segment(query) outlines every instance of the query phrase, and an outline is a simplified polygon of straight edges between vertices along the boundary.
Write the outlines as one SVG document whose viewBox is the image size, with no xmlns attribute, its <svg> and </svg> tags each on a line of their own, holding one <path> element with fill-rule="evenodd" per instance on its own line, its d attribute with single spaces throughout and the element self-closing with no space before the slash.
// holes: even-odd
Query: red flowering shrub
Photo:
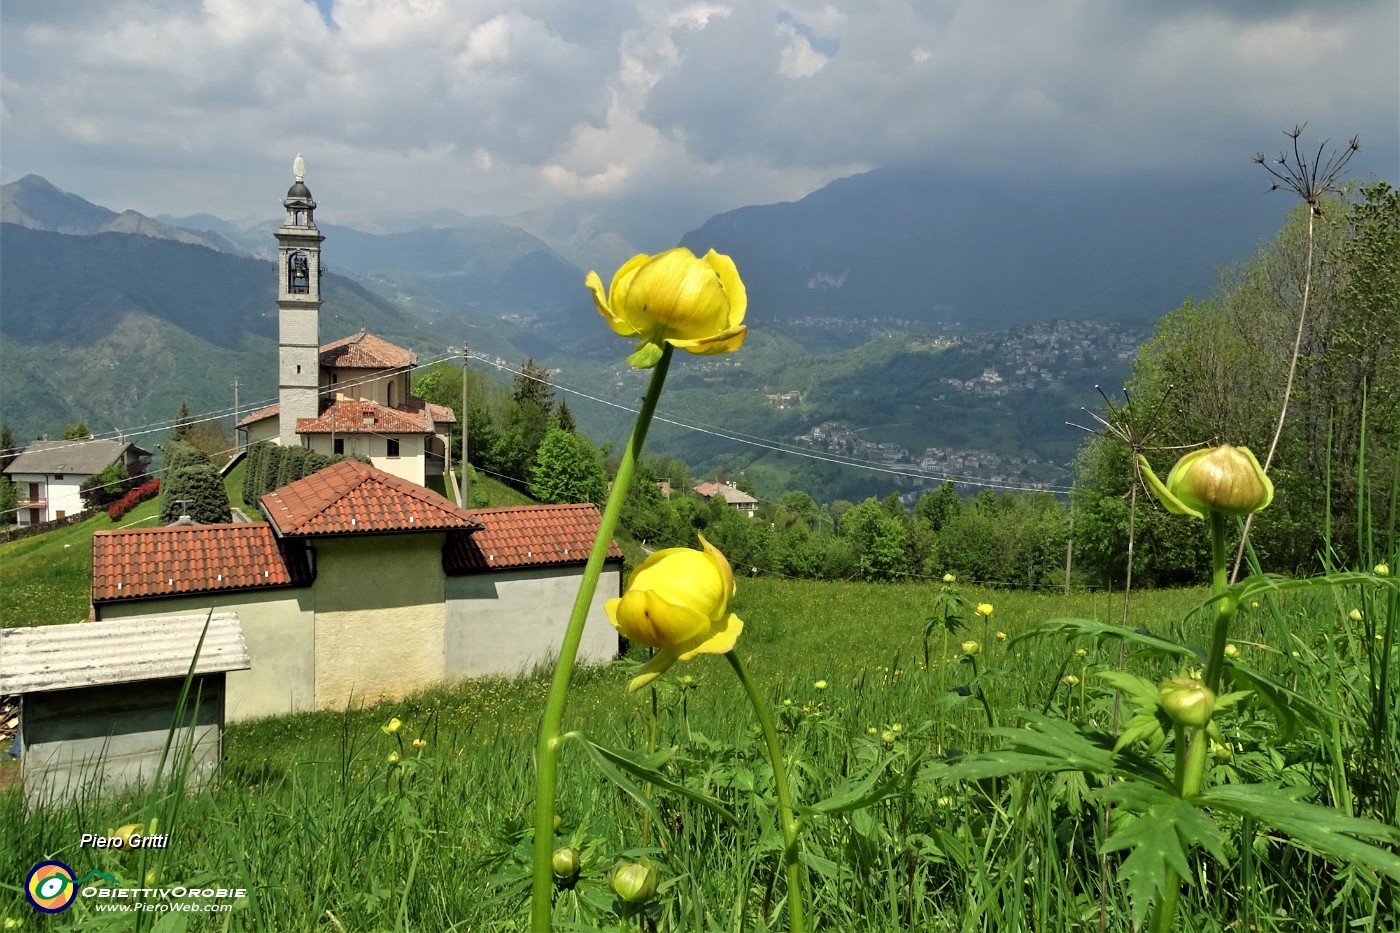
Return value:
<svg viewBox="0 0 1400 933">
<path fill-rule="evenodd" d="M 111 520 L 117 521 L 138 504 L 152 498 L 159 493 L 160 479 L 153 479 L 128 492 L 121 498 L 108 507 L 106 511 Z"/>
</svg>

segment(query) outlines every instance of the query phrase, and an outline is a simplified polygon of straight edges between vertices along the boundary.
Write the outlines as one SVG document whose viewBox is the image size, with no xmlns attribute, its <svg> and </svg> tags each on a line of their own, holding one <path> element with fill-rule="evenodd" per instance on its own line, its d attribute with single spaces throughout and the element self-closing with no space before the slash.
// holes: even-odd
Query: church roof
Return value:
<svg viewBox="0 0 1400 933">
<path fill-rule="evenodd" d="M 325 406 L 318 417 L 313 419 L 297 419 L 297 434 L 423 434 L 433 432 L 433 420 L 428 414 L 426 403 L 415 397 L 410 397 L 403 407 L 390 408 L 377 403 L 358 401 L 340 401 Z"/>
<path fill-rule="evenodd" d="M 417 366 L 417 354 L 363 331 L 346 338 L 320 347 L 320 366 L 330 369 L 394 369 Z"/>
<path fill-rule="evenodd" d="M 595 505 L 586 503 L 470 510 L 469 515 L 485 527 L 469 535 L 453 532 L 443 553 L 446 572 L 453 575 L 495 570 L 586 562 L 601 523 L 601 513 Z M 623 555 L 615 540 L 610 542 L 607 556 L 608 560 L 621 560 Z"/>
<path fill-rule="evenodd" d="M 472 515 L 431 490 L 353 460 L 345 460 L 264 495 L 261 500 L 262 508 L 280 536 L 335 535 L 380 532 L 408 532 L 456 529 L 467 531 L 481 527 Z"/>
</svg>

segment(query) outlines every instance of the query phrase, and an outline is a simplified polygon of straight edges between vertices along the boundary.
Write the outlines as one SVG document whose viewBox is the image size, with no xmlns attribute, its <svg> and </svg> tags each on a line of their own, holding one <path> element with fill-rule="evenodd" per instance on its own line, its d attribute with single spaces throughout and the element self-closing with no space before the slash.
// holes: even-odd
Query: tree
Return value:
<svg viewBox="0 0 1400 933">
<path fill-rule="evenodd" d="M 563 430 L 572 434 L 577 432 L 577 427 L 576 422 L 571 410 L 565 401 L 560 401 L 558 405 L 555 417 L 558 427 Z"/>
<path fill-rule="evenodd" d="M 19 453 L 13 432 L 7 423 L 0 426 L 0 472 L 8 467 L 13 460 Z"/>
<path fill-rule="evenodd" d="M 193 423 L 193 416 L 187 402 L 182 400 L 176 415 L 171 439 L 177 441 L 185 441 L 190 433 Z"/>
<path fill-rule="evenodd" d="M 0 476 L 0 526 L 12 524 L 15 520 L 18 498 L 18 488 L 8 477 Z"/>
<path fill-rule="evenodd" d="M 161 485 L 162 499 L 161 524 L 169 524 L 188 514 L 195 522 L 202 524 L 221 524 L 231 521 L 231 509 L 222 478 L 209 465 L 192 465 L 179 468 L 164 477 Z"/>
<path fill-rule="evenodd" d="M 126 466 L 123 462 L 119 461 L 109 465 L 99 474 L 86 477 L 80 484 L 79 490 L 80 496 L 86 508 L 104 507 L 124 495 L 132 486 Z"/>
<path fill-rule="evenodd" d="M 533 358 L 527 358 L 513 380 L 512 398 L 518 404 L 534 404 L 547 415 L 552 412 L 553 404 L 552 388 L 549 380 L 550 374 L 549 370 L 534 363 Z"/>
<path fill-rule="evenodd" d="M 856 555 L 861 574 L 868 580 L 893 580 L 907 575 L 909 568 L 906 561 L 906 537 L 904 523 L 891 515 L 880 501 L 872 497 L 849 509 L 841 518 L 841 528 Z"/>
<path fill-rule="evenodd" d="M 68 440 L 80 440 L 92 438 L 91 432 L 84 419 L 66 426 L 63 433 L 63 439 Z"/>
<path fill-rule="evenodd" d="M 550 504 L 591 502 L 600 504 L 605 500 L 607 483 L 600 457 L 586 438 L 555 427 L 550 428 L 540 444 L 535 462 L 531 471 L 530 494 L 538 500 Z"/>
</svg>

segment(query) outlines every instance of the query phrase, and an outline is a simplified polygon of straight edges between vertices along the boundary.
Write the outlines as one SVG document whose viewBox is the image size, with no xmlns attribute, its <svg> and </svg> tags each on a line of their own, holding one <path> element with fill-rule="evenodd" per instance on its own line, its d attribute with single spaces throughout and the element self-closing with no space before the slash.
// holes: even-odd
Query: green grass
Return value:
<svg viewBox="0 0 1400 933">
<path fill-rule="evenodd" d="M 523 930 L 533 736 L 547 689 L 545 676 L 464 682 L 365 710 L 317 712 L 232 725 L 226 735 L 226 764 L 219 784 L 183 799 L 169 849 L 145 857 L 77 849 L 80 832 L 105 831 L 144 815 L 137 798 L 95 800 L 38 814 L 25 814 L 14 793 L 0 794 L 0 817 L 10 842 L 0 853 L 0 878 L 20 878 L 40 857 L 64 860 L 80 873 L 97 867 L 127 879 L 139 872 L 248 888 L 251 896 L 231 916 L 190 918 L 193 930 Z M 800 804 L 818 802 L 861 774 L 906 775 L 887 800 L 848 814 L 809 818 L 802 842 L 813 880 L 812 911 L 820 930 L 1097 931 L 1096 809 L 1083 798 L 1090 788 L 1077 776 L 940 787 L 924 782 L 918 761 L 987 746 L 982 704 L 940 687 L 974 682 L 957 648 L 922 670 L 923 625 L 935 588 L 926 585 L 818 583 L 762 578 L 741 580 L 733 608 L 746 622 L 738 649 L 775 709 Z M 740 820 L 733 828 L 675 795 L 653 790 L 654 815 L 607 781 L 574 742 L 562 759 L 560 844 L 576 845 L 584 853 L 581 883 L 558 897 L 559 929 L 620 928 L 604 880 L 615 860 L 646 853 L 660 866 L 664 883 L 649 916 L 657 930 L 761 930 L 783 925 L 772 798 L 750 711 L 722 658 L 703 656 L 674 668 L 655 691 L 627 697 L 628 661 L 583 670 L 577 678 L 565 725 L 616 749 L 669 749 L 664 774 L 719 798 Z M 1013 642 L 1014 636 L 1045 617 L 1079 616 L 1116 621 L 1119 601 L 1109 594 L 1030 594 L 969 590 L 964 595 L 997 606 L 983 633 L 980 621 L 954 637 L 984 640 L 977 680 L 1003 723 L 1017 707 L 1045 705 L 1087 726 L 1108 714 L 1091 690 L 1095 672 L 1115 665 L 1114 648 L 1045 639 Z M 1345 895 L 1320 863 L 1275 838 L 1260 837 L 1247 887 L 1237 850 L 1229 867 L 1208 867 L 1212 902 L 1187 893 L 1188 930 L 1225 931 L 1246 915 L 1263 931 L 1340 930 L 1379 903 L 1378 930 L 1393 929 L 1393 904 L 1368 901 L 1366 883 Z M 1310 666 L 1307 653 L 1339 642 L 1335 607 L 1323 599 L 1295 599 L 1281 607 L 1282 629 L 1265 609 L 1246 611 L 1237 634 L 1246 654 L 1277 675 L 1332 676 Z M 1205 593 L 1185 589 L 1139 594 L 1132 623 L 1199 642 L 1207 622 L 1188 616 Z M 1295 784 L 1313 772 L 1311 745 L 1285 750 L 1268 766 Z M 1117 881 L 1110 885 L 1108 930 L 1127 932 L 1128 904 Z M 50 928 L 83 928 L 101 918 L 82 902 Z M 32 917 L 16 892 L 0 895 L 0 917 Z M 1260 768 L 1252 750 L 1238 754 L 1234 768 Z M 392 716 L 405 723 L 396 737 L 380 729 Z M 1283 634 L 1302 651 L 1269 642 L 1270 633 Z M 1066 670 L 1081 678 L 1079 688 L 1058 685 Z"/>
</svg>

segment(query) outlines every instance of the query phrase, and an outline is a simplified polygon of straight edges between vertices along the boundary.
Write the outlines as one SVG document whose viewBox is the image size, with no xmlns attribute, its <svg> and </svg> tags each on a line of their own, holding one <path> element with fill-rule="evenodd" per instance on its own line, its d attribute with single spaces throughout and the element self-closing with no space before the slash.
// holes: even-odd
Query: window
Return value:
<svg viewBox="0 0 1400 933">
<path fill-rule="evenodd" d="M 54 480 L 61 480 L 65 478 L 65 474 L 59 473 L 54 475 Z"/>
<path fill-rule="evenodd" d="M 400 455 L 400 442 L 396 439 L 387 439 L 387 456 L 391 458 L 398 458 Z"/>
<path fill-rule="evenodd" d="M 336 438 L 333 442 L 333 453 L 336 455 L 342 455 L 345 453 L 344 446 L 344 438 Z"/>
</svg>

